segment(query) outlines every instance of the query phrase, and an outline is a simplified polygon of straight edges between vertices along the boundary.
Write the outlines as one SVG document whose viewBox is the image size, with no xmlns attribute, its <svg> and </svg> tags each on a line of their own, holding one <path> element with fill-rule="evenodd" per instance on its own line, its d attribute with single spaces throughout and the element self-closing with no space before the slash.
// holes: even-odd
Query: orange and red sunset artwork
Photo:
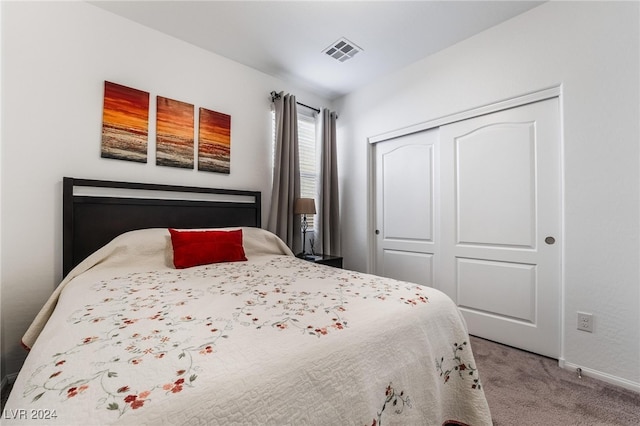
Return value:
<svg viewBox="0 0 640 426">
<path fill-rule="evenodd" d="M 194 105 L 158 96 L 157 98 L 156 159 L 156 165 L 186 168 L 194 168 Z"/>
<path fill-rule="evenodd" d="M 230 115 L 208 110 L 204 108 L 199 108 L 199 135 L 198 158 L 198 170 L 230 174 L 230 147 L 231 119 Z"/>
<path fill-rule="evenodd" d="M 147 163 L 147 158 L 149 102 L 149 93 L 109 82 L 105 80 L 103 115 L 102 140 L 101 157 Z"/>
</svg>

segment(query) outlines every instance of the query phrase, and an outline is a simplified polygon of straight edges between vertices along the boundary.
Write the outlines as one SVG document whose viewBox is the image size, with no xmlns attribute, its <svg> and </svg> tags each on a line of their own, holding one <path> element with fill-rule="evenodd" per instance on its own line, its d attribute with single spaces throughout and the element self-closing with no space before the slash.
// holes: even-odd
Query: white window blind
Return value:
<svg viewBox="0 0 640 426">
<path fill-rule="evenodd" d="M 298 115 L 298 140 L 301 186 L 301 197 L 317 199 L 318 172 L 318 159 L 316 149 L 317 145 L 316 138 L 316 120 L 314 116 L 299 112 Z M 307 219 L 309 230 L 315 230 L 315 215 L 308 215 Z M 272 113 L 272 136 L 273 146 L 275 150 L 275 113 Z M 317 208 L 317 200 L 316 201 L 316 210 Z"/>
</svg>

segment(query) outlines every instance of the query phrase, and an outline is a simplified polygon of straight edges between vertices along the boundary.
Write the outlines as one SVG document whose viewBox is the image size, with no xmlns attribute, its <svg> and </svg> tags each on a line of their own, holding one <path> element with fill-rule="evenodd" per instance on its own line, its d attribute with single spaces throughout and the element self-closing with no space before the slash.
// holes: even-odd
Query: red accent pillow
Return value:
<svg viewBox="0 0 640 426">
<path fill-rule="evenodd" d="M 187 268 L 200 265 L 223 262 L 247 261 L 243 247 L 243 238 L 241 229 L 229 231 L 192 231 L 178 230 L 169 228 L 174 254 L 174 266 L 178 269 Z"/>
</svg>

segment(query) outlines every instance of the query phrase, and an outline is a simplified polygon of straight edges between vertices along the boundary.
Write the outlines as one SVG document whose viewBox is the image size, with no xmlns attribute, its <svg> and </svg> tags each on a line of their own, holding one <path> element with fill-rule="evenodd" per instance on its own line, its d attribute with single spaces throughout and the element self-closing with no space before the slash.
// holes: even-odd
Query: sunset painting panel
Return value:
<svg viewBox="0 0 640 426">
<path fill-rule="evenodd" d="M 199 110 L 199 134 L 198 157 L 198 170 L 230 174 L 230 147 L 231 117 L 225 114 L 201 108 Z"/>
<path fill-rule="evenodd" d="M 149 102 L 149 93 L 109 82 L 105 80 L 103 115 L 101 157 L 147 163 L 148 128 Z"/>
<path fill-rule="evenodd" d="M 157 101 L 156 155 L 156 164 L 162 166 L 167 166 L 193 169 L 194 165 L 194 105 L 158 96 Z"/>
</svg>

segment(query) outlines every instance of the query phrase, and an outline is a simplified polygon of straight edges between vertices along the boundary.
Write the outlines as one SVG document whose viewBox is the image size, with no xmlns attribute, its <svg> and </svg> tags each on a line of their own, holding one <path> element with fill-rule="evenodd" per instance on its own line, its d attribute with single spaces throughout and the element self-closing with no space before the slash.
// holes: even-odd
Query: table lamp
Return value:
<svg viewBox="0 0 640 426">
<path fill-rule="evenodd" d="M 296 199 L 294 207 L 294 214 L 303 214 L 302 224 L 303 238 L 303 243 L 302 252 L 296 255 L 302 258 L 308 255 L 305 250 L 306 240 L 306 232 L 308 227 L 307 218 L 307 214 L 316 214 L 315 201 L 311 198 L 300 198 Z"/>
</svg>

